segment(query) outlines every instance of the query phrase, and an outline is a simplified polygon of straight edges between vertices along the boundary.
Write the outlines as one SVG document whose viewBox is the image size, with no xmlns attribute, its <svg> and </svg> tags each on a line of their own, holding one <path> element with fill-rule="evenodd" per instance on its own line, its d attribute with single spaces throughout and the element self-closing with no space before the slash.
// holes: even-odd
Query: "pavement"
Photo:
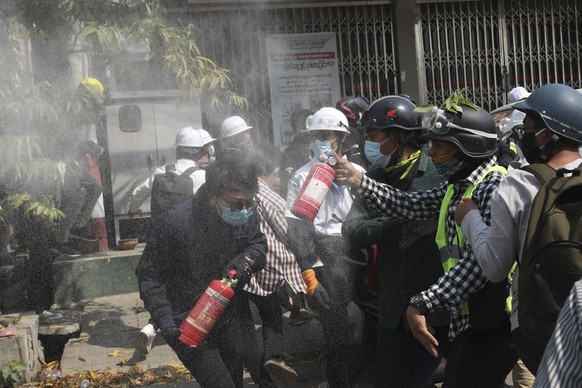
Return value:
<svg viewBox="0 0 582 388">
<path fill-rule="evenodd" d="M 70 339 L 65 346 L 61 360 L 61 371 L 65 374 L 91 370 L 96 371 L 116 370 L 127 371 L 134 365 L 144 369 L 161 367 L 167 365 L 182 366 L 181 362 L 160 335 L 156 336 L 152 348 L 147 357 L 136 357 L 134 350 L 139 331 L 148 322 L 149 314 L 145 310 L 137 292 L 118 295 L 100 297 L 72 306 L 75 310 L 80 312 L 80 334 L 78 338 Z M 312 320 L 299 327 L 289 325 L 289 319 L 284 315 L 286 339 L 286 352 L 289 356 L 289 364 L 295 368 L 299 376 L 297 382 L 289 387 L 317 387 L 324 379 L 321 334 L 321 328 L 317 320 Z M 157 384 L 155 388 L 166 387 L 199 387 L 194 380 L 186 382 Z M 244 379 L 245 386 L 255 386 L 246 369 Z M 51 325 L 56 331 L 60 324 L 56 322 Z M 373 385 L 359 385 L 360 388 Z M 68 315 L 67 310 L 60 310 Z M 44 327 L 45 332 L 51 331 Z M 258 331 L 261 325 L 257 325 Z"/>
<path fill-rule="evenodd" d="M 70 339 L 65 346 L 61 360 L 61 369 L 64 374 L 72 374 L 76 372 L 93 370 L 98 371 L 128 371 L 134 365 L 144 369 L 161 367 L 169 365 L 178 367 L 183 366 L 172 350 L 164 341 L 161 335 L 157 336 L 147 357 L 136 357 L 134 350 L 139 331 L 148 321 L 149 315 L 144 308 L 137 292 L 124 294 L 100 297 L 77 304 L 73 313 L 63 310 L 65 316 L 79 316 L 81 333 L 78 338 Z M 284 317 L 285 331 L 285 352 L 288 357 L 288 363 L 298 372 L 298 379 L 294 384 L 286 386 L 292 388 L 315 388 L 325 380 L 322 348 L 323 350 L 321 327 L 318 321 L 314 319 L 300 326 L 292 326 L 286 313 Z M 373 387 L 373 364 L 371 355 L 364 356 L 363 371 L 356 382 L 355 388 L 366 388 Z M 164 388 L 201 387 L 193 380 L 156 384 L 150 387 Z M 255 386 L 248 372 L 244 372 L 244 387 Z M 506 388 L 512 387 L 511 373 L 506 381 Z M 59 325 L 54 323 L 53 329 L 58 329 Z M 435 387 L 442 386 L 438 382 Z M 40 330 L 48 331 L 46 327 Z"/>
</svg>

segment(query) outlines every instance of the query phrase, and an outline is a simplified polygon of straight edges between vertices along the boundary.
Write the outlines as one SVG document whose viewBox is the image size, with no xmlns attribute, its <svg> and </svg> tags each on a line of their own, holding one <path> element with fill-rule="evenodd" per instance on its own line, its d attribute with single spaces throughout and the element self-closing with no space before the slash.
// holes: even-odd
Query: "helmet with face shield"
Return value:
<svg viewBox="0 0 582 388">
<path fill-rule="evenodd" d="M 479 107 L 475 108 L 464 104 L 458 104 L 462 108 L 462 112 L 446 112 L 441 109 L 435 108 L 424 114 L 422 121 L 423 132 L 423 136 L 431 140 L 449 141 L 457 145 L 463 154 L 472 158 L 481 159 L 489 157 L 493 155 L 497 152 L 497 136 L 496 127 L 492 117 L 487 111 Z"/>
<path fill-rule="evenodd" d="M 360 121 L 364 112 L 369 107 L 369 102 L 365 98 L 358 96 L 346 96 L 339 100 L 336 105 L 336 109 L 343 113 L 347 118 L 351 128 L 355 128 L 360 125 Z"/>
</svg>

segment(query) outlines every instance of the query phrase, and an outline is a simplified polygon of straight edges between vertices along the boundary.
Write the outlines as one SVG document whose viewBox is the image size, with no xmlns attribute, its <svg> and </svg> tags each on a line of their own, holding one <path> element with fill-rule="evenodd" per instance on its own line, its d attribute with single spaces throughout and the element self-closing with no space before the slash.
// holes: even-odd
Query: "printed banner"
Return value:
<svg viewBox="0 0 582 388">
<path fill-rule="evenodd" d="M 323 33 L 279 35 L 269 35 L 266 39 L 267 46 L 274 142 L 283 148 L 291 143 L 295 134 L 291 125 L 291 117 L 294 112 L 307 108 L 313 112 L 324 106 L 334 106 L 340 98 L 339 75 L 335 33 Z"/>
</svg>

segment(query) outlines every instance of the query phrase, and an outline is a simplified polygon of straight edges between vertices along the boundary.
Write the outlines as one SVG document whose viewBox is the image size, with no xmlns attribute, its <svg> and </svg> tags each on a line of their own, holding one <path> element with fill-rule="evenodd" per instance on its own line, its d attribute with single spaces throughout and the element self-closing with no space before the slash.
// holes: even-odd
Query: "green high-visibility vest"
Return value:
<svg viewBox="0 0 582 388">
<path fill-rule="evenodd" d="M 450 184 L 448 187 L 439 211 L 439 221 L 435 241 L 439 250 L 442 264 L 445 273 L 449 272 L 451 268 L 455 266 L 463 255 L 466 238 L 461 228 L 455 224 L 456 234 L 452 241 L 452 245 L 450 249 L 448 246 L 448 241 L 446 233 L 446 223 L 447 211 L 454 194 L 454 185 Z M 503 174 L 507 174 L 507 169 L 501 166 L 493 166 L 482 174 L 477 181 L 475 185 L 470 184 L 463 196 L 471 199 L 475 187 L 482 182 L 489 173 L 497 171 Z M 468 303 L 466 300 L 462 306 L 462 314 L 467 316 L 468 312 Z"/>
</svg>

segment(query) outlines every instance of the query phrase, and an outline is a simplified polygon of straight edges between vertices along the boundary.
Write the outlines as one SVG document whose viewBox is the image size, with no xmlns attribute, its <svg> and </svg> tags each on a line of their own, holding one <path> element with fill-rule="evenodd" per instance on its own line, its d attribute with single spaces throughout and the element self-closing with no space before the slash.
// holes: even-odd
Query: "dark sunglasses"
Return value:
<svg viewBox="0 0 582 388">
<path fill-rule="evenodd" d="M 260 200 L 258 198 L 254 197 L 253 198 L 245 201 L 240 200 L 242 201 L 227 202 L 226 200 L 222 199 L 220 200 L 227 204 L 231 211 L 236 212 L 240 211 L 244 209 L 250 210 L 254 209 L 260 204 Z"/>
</svg>

